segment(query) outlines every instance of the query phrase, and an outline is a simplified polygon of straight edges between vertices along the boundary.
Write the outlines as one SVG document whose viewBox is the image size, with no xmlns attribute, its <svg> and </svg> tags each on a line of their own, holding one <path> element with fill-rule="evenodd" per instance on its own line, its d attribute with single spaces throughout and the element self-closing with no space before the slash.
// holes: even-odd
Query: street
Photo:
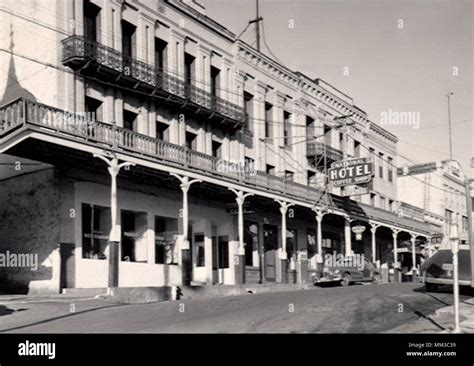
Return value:
<svg viewBox="0 0 474 366">
<path fill-rule="evenodd" d="M 328 287 L 297 291 L 248 295 L 197 300 L 179 301 L 134 305 L 111 304 L 97 299 L 81 301 L 34 303 L 16 303 L 0 302 L 10 311 L 2 311 L 0 318 L 0 332 L 45 333 L 51 332 L 66 333 L 133 333 L 137 332 L 152 333 L 313 333 L 371 333 L 388 332 L 392 329 L 415 321 L 426 322 L 425 326 L 435 332 L 446 329 L 427 318 L 438 309 L 452 304 L 452 296 L 449 292 L 439 293 L 425 293 L 422 284 L 403 283 L 399 284 L 365 285 L 355 285 L 348 287 Z M 41 314 L 41 306 L 50 310 L 51 314 L 35 321 L 34 313 Z M 23 322 L 16 325 L 13 318 L 6 322 L 2 320 L 16 315 Z M 75 313 L 69 313 L 71 303 L 75 306 Z M 461 295 L 461 301 L 468 299 L 468 296 Z"/>
</svg>

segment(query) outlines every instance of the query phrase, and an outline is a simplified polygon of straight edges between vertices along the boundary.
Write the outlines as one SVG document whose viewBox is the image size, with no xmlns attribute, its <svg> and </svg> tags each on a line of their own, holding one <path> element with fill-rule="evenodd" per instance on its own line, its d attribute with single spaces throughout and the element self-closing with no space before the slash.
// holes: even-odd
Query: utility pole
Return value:
<svg viewBox="0 0 474 366">
<path fill-rule="evenodd" d="M 445 96 L 447 97 L 448 107 L 448 114 L 449 132 L 449 144 L 450 160 L 454 159 L 453 158 L 452 151 L 452 138 L 451 119 L 450 102 L 450 98 L 454 93 L 452 92 L 448 92 Z"/>
<path fill-rule="evenodd" d="M 474 179 L 466 179 L 465 182 L 466 207 L 467 212 L 468 228 L 468 238 L 470 250 L 471 264 L 471 287 L 474 288 L 474 235 L 473 231 L 474 229 L 472 224 L 473 216 L 472 218 L 473 209 L 472 205 L 471 188 L 471 183 L 473 183 Z M 474 167 L 474 164 L 471 165 Z"/>
<path fill-rule="evenodd" d="M 450 234 L 451 248 L 453 256 L 452 258 L 453 272 L 453 284 L 454 306 L 454 311 L 455 323 L 453 333 L 461 333 L 460 322 L 460 318 L 459 311 L 460 313 L 459 304 L 459 270 L 458 261 L 459 243 L 458 228 L 457 223 L 452 223 L 450 227 Z"/>
<path fill-rule="evenodd" d="M 260 51 L 260 29 L 259 24 L 260 20 L 259 11 L 259 0 L 256 0 L 256 29 L 256 46 L 258 51 Z"/>
</svg>

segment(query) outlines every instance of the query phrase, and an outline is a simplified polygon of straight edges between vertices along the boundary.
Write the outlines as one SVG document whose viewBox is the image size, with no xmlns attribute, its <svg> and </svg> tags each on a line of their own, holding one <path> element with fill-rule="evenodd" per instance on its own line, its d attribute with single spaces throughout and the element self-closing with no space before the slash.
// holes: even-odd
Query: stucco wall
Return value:
<svg viewBox="0 0 474 366">
<path fill-rule="evenodd" d="M 55 177 L 54 169 L 48 169 L 6 179 L 0 181 L 0 253 L 32 254 L 37 255 L 38 268 L 35 272 L 32 268 L 24 268 L 0 267 L 0 276 L 7 284 L 9 292 L 31 293 L 46 292 L 59 292 L 59 219 L 58 202 L 59 192 Z"/>
</svg>

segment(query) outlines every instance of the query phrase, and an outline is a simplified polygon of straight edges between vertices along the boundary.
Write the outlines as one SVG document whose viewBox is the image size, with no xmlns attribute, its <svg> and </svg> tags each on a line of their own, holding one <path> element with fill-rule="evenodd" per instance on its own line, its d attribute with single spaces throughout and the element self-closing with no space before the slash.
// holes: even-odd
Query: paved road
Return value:
<svg viewBox="0 0 474 366">
<path fill-rule="evenodd" d="M 359 333 L 386 332 L 393 328 L 429 315 L 438 309 L 452 304 L 452 294 L 446 293 L 426 294 L 420 284 L 402 283 L 404 284 L 360 285 L 345 287 L 317 288 L 298 291 L 247 295 L 221 298 L 134 305 L 121 305 L 104 307 L 104 302 L 88 303 L 87 311 L 82 313 L 79 305 L 76 313 L 30 325 L 14 329 L 10 321 L 8 328 L 1 326 L 3 316 L 0 316 L 0 327 L 3 331 L 24 332 L 57 332 L 76 333 L 111 332 L 115 333 L 126 332 L 172 333 L 189 332 L 237 333 L 244 332 L 276 332 Z M 434 330 L 439 330 L 436 325 L 432 324 Z M 468 297 L 461 296 L 462 301 Z"/>
</svg>

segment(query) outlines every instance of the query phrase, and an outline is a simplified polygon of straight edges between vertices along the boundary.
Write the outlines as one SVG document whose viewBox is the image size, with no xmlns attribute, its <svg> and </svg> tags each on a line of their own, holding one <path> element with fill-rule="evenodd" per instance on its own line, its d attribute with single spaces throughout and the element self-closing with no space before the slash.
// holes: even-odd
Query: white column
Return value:
<svg viewBox="0 0 474 366">
<path fill-rule="evenodd" d="M 280 254 L 280 259 L 287 259 L 286 240 L 286 230 L 287 232 L 286 217 L 288 209 L 288 208 L 294 206 L 294 205 L 295 204 L 282 201 L 276 200 L 275 201 L 280 204 L 280 211 L 282 218 L 281 236 L 282 242 L 282 246 Z"/>
<path fill-rule="evenodd" d="M 352 218 L 351 220 L 349 216 L 345 216 L 344 228 L 345 242 L 345 255 L 348 256 L 352 254 L 351 232 L 351 224 Z"/>
<path fill-rule="evenodd" d="M 379 226 L 378 224 L 370 223 L 371 227 L 372 239 L 371 244 L 372 242 L 372 261 L 375 265 L 377 263 L 376 258 L 376 231 Z"/>
<path fill-rule="evenodd" d="M 416 247 L 416 239 L 417 235 L 412 233 L 411 236 L 412 255 L 412 276 L 413 280 L 415 279 L 416 265 L 416 251 L 415 253 Z"/>
<path fill-rule="evenodd" d="M 239 240 L 238 255 L 243 256 L 245 255 L 244 240 L 244 224 L 243 209 L 243 205 L 246 197 L 252 196 L 254 195 L 249 193 L 245 193 L 242 191 L 238 191 L 232 188 L 228 188 L 236 194 L 236 201 L 238 205 L 238 234 Z"/>
<path fill-rule="evenodd" d="M 315 216 L 317 224 L 317 253 L 322 256 L 322 220 L 325 214 L 321 209 L 313 208 L 311 209 L 315 212 L 316 216 Z"/>
<path fill-rule="evenodd" d="M 397 267 L 398 261 L 398 244 L 397 240 L 398 234 L 400 231 L 400 230 L 392 228 L 393 243 L 394 259 L 395 264 Z"/>
</svg>

